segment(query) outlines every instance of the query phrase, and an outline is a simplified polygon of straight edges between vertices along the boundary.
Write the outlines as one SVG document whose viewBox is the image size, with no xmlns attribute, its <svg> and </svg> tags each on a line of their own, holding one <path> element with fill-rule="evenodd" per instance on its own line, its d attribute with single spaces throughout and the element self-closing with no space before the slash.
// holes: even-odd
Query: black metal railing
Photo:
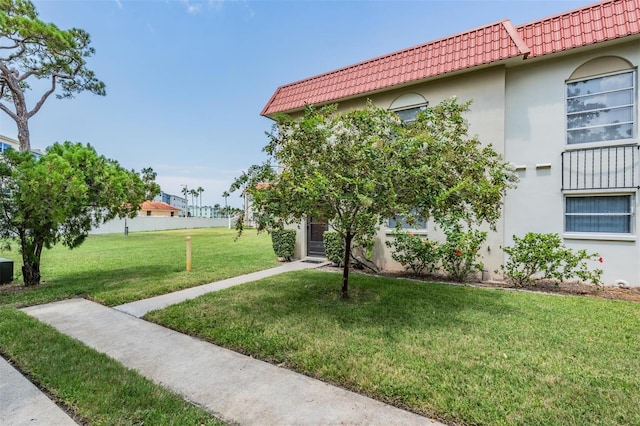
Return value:
<svg viewBox="0 0 640 426">
<path fill-rule="evenodd" d="M 639 182 L 638 168 L 640 157 L 640 146 L 634 145 L 614 146 L 570 150 L 562 153 L 562 190 L 624 189 L 640 189 Z"/>
</svg>

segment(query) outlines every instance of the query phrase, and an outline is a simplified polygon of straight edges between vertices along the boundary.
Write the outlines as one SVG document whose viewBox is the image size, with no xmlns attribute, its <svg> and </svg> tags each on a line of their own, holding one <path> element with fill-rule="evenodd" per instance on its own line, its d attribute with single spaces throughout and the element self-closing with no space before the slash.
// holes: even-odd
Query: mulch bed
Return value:
<svg viewBox="0 0 640 426">
<path fill-rule="evenodd" d="M 499 281 L 469 282 L 465 284 L 478 287 L 493 288 L 498 288 L 565 295 L 580 296 L 629 301 L 640 302 L 640 287 L 636 287 L 624 288 L 612 286 L 603 286 L 599 287 L 591 284 L 576 282 L 568 282 L 558 283 L 548 280 L 540 280 L 530 284 L 517 287 L 510 283 Z M 460 285 L 460 283 L 454 283 L 439 275 L 419 275 L 409 272 L 396 272 L 384 271 L 374 275 L 389 277 L 403 278 L 416 280 Z M 320 269 L 336 272 L 342 272 L 342 268 L 331 266 L 325 266 Z M 351 272 L 372 274 L 371 272 L 364 270 L 351 269 Z"/>
</svg>

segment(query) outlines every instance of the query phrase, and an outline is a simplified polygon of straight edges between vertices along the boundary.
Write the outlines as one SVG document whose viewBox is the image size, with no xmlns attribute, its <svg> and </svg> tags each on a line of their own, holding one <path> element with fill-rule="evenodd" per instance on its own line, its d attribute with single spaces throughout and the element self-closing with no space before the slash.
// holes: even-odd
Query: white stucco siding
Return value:
<svg viewBox="0 0 640 426">
<path fill-rule="evenodd" d="M 497 152 L 504 154 L 505 114 L 505 69 L 501 65 L 492 68 L 447 78 L 442 78 L 428 82 L 405 87 L 340 103 L 340 110 L 347 110 L 365 107 L 367 98 L 380 107 L 388 108 L 396 98 L 407 93 L 419 93 L 433 106 L 450 97 L 456 96 L 460 102 L 472 101 L 470 110 L 466 115 L 469 125 L 469 136 L 477 135 L 483 144 L 491 144 Z M 487 227 L 483 228 L 488 231 L 487 239 L 481 251 L 482 259 L 489 274 L 500 266 L 503 259 L 498 247 L 504 242 L 503 227 L 503 218 L 496 225 L 497 231 L 490 231 Z M 379 267 L 385 270 L 402 270 L 403 266 L 391 259 L 391 254 L 384 242 L 389 238 L 387 230 L 384 226 L 377 235 L 373 259 Z M 442 239 L 441 233 L 434 231 L 434 223 L 428 223 L 428 238 Z M 298 238 L 305 238 L 302 234 Z M 301 240 L 300 245 L 304 244 Z"/>
<path fill-rule="evenodd" d="M 505 245 L 512 245 L 512 235 L 523 236 L 526 232 L 556 233 L 568 237 L 564 232 L 564 194 L 562 190 L 562 152 L 567 149 L 566 136 L 565 82 L 577 68 L 590 60 L 604 56 L 619 56 L 637 67 L 640 63 L 640 42 L 636 41 L 622 45 L 590 50 L 579 54 L 569 54 L 556 59 L 549 59 L 508 69 L 506 75 L 505 158 L 516 166 L 527 167 L 519 172 L 520 180 L 518 187 L 507 195 L 505 207 Z M 592 265 L 604 269 L 603 281 L 607 284 L 614 284 L 616 280 L 622 279 L 633 285 L 640 285 L 640 253 L 636 239 L 640 228 L 638 218 L 638 194 L 636 190 L 625 190 L 620 192 L 633 194 L 635 203 L 632 234 L 623 236 L 633 241 L 608 241 L 604 239 L 575 239 L 565 238 L 564 242 L 569 247 L 576 249 L 584 248 L 591 252 L 599 252 L 605 263 Z M 638 113 L 636 108 L 635 116 L 636 130 L 634 143 L 638 142 Z M 585 195 L 591 195 L 599 191 L 580 191 Z"/>
</svg>

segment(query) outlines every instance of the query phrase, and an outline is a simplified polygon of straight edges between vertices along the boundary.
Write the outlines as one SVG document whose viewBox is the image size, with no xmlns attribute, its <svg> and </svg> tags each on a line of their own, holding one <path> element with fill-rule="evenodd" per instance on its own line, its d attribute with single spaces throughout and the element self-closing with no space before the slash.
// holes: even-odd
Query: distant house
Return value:
<svg viewBox="0 0 640 426">
<path fill-rule="evenodd" d="M 181 210 L 179 208 L 169 205 L 168 203 L 155 201 L 144 201 L 139 212 L 139 216 L 158 217 L 171 217 L 178 216 Z"/>
<path fill-rule="evenodd" d="M 0 153 L 2 153 L 9 149 L 19 150 L 20 146 L 19 142 L 16 140 L 0 134 Z M 39 149 L 32 149 L 31 152 L 38 158 L 46 153 Z"/>
<path fill-rule="evenodd" d="M 403 120 L 410 121 L 421 108 L 456 95 L 460 101 L 473 100 L 467 117 L 471 135 L 477 134 L 483 143 L 489 143 L 515 166 L 520 178 L 518 187 L 507 194 L 502 217 L 497 224 L 497 232 L 490 232 L 481 253 L 489 275 L 506 260 L 500 247 L 512 244 L 512 235 L 523 236 L 526 232 L 559 233 L 568 247 L 601 253 L 604 282 L 610 285 L 619 279 L 640 286 L 640 220 L 638 215 L 640 180 L 640 148 L 638 132 L 638 67 L 640 63 L 640 0 L 612 0 L 598 3 L 518 26 L 504 20 L 285 85 L 277 89 L 262 111 L 263 116 L 272 117 L 279 112 L 299 116 L 307 105 L 339 104 L 339 111 L 365 107 L 367 101 L 396 112 Z M 314 254 L 326 225 L 317 220 L 298 227 L 296 257 Z M 402 269 L 401 265 L 393 261 L 384 243 L 390 236 L 391 224 L 378 233 L 373 260 L 383 269 Z M 432 232 L 433 223 L 425 223 L 418 232 Z"/>
<path fill-rule="evenodd" d="M 155 197 L 152 201 L 157 202 L 163 202 L 168 204 L 174 207 L 176 207 L 180 210 L 179 216 L 187 216 L 186 208 L 187 198 L 167 193 L 163 191 Z"/>
</svg>

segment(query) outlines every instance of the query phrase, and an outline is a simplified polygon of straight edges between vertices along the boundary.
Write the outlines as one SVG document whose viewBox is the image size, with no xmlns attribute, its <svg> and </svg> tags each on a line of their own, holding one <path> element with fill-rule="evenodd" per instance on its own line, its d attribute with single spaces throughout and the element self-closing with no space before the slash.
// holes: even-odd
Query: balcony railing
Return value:
<svg viewBox="0 0 640 426">
<path fill-rule="evenodd" d="M 562 152 L 562 190 L 626 189 L 640 189 L 639 182 L 638 168 L 640 157 L 640 146 L 633 145 L 615 146 L 581 149 Z"/>
</svg>

